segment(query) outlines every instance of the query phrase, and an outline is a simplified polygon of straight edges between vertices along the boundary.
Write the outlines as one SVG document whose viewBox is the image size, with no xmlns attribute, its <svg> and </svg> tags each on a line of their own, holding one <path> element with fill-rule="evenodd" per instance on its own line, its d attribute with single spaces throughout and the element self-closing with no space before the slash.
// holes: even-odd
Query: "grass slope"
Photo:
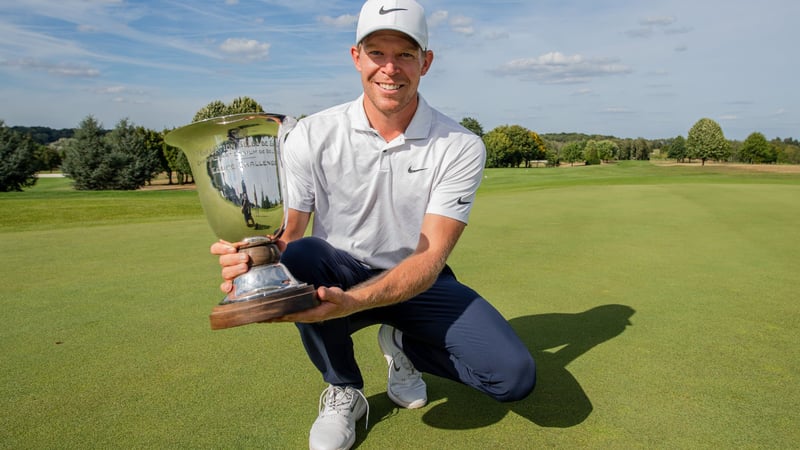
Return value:
<svg viewBox="0 0 800 450">
<path fill-rule="evenodd" d="M 455 383 L 427 376 L 431 405 L 416 411 L 397 410 L 385 396 L 385 368 L 371 328 L 354 335 L 370 402 L 370 430 L 359 423 L 358 448 L 527 448 L 534 447 L 645 448 L 790 448 L 798 442 L 798 328 L 796 263 L 800 248 L 800 176 L 740 173 L 722 168 L 662 167 L 641 163 L 579 168 L 487 171 L 470 223 L 450 262 L 460 277 L 492 301 L 510 321 L 537 358 L 540 384 L 529 400 L 501 405 Z M 304 448 L 323 382 L 306 358 L 292 325 L 255 325 L 211 333 L 206 316 L 218 298 L 218 266 L 206 250 L 214 238 L 204 221 L 194 192 L 73 192 L 65 180 L 41 179 L 35 188 L 23 193 L 0 194 L 1 302 L 7 322 L 0 332 L 3 371 L 0 375 L 0 448 L 79 448 L 83 447 Z"/>
</svg>

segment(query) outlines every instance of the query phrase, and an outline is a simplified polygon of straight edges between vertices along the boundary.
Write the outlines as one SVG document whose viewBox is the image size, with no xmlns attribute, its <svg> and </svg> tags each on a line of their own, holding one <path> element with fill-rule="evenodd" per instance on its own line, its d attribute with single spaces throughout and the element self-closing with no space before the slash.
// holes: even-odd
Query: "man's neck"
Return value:
<svg viewBox="0 0 800 450">
<path fill-rule="evenodd" d="M 419 103 L 419 95 L 415 100 L 400 111 L 394 112 L 384 112 L 377 109 L 365 95 L 363 105 L 366 115 L 371 127 L 376 130 L 381 137 L 387 142 L 391 142 L 395 138 L 404 133 L 412 120 L 417 110 Z"/>
</svg>

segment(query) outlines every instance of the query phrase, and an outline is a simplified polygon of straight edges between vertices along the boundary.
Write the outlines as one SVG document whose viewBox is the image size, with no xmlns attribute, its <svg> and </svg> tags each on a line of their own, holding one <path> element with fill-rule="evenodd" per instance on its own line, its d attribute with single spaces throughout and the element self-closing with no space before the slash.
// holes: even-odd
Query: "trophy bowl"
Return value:
<svg viewBox="0 0 800 450">
<path fill-rule="evenodd" d="M 318 304 L 314 287 L 297 281 L 280 261 L 280 251 L 275 242 L 283 233 L 286 217 L 284 201 L 286 190 L 282 161 L 283 141 L 296 122 L 293 118 L 284 115 L 264 113 L 245 113 L 212 118 L 181 127 L 167 134 L 164 141 L 169 145 L 181 149 L 190 163 L 198 194 L 209 225 L 218 238 L 234 243 L 240 243 L 237 250 L 250 256 L 251 269 L 233 280 L 234 289 L 212 311 L 209 317 L 212 329 L 223 329 L 267 320 L 310 308 Z"/>
</svg>

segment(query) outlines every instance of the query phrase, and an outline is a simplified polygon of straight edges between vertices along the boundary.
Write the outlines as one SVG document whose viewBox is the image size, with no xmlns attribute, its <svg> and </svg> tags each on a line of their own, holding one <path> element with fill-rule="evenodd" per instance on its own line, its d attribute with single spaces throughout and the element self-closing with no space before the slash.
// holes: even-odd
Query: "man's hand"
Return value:
<svg viewBox="0 0 800 450">
<path fill-rule="evenodd" d="M 249 256 L 245 253 L 238 253 L 238 247 L 243 243 L 231 243 L 223 240 L 219 240 L 210 247 L 210 252 L 215 255 L 219 255 L 219 263 L 222 267 L 221 273 L 222 277 L 225 281 L 219 287 L 224 293 L 229 294 L 233 289 L 233 279 L 249 270 Z"/>
<path fill-rule="evenodd" d="M 323 321 L 348 316 L 357 312 L 362 309 L 363 303 L 358 301 L 352 294 L 336 287 L 318 287 L 315 294 L 320 302 L 320 305 L 307 310 L 272 319 L 266 322 L 272 323 L 275 322 L 288 322 L 311 323 Z"/>
<path fill-rule="evenodd" d="M 219 262 L 222 267 L 221 275 L 225 281 L 220 285 L 220 289 L 227 294 L 233 289 L 233 279 L 249 270 L 251 262 L 249 255 L 243 252 L 239 254 L 238 249 L 245 243 L 241 242 L 231 243 L 223 240 L 219 240 L 210 246 L 210 252 L 215 255 L 219 255 Z M 282 253 L 286 247 L 286 242 L 279 239 L 275 239 L 271 236 L 266 236 L 272 239 Z"/>
</svg>

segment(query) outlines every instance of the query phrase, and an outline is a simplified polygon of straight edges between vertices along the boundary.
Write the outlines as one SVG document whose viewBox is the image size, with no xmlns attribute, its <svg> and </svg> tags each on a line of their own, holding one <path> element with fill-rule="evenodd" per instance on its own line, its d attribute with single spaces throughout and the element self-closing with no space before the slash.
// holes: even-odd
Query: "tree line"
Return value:
<svg viewBox="0 0 800 450">
<path fill-rule="evenodd" d="M 502 125 L 485 134 L 481 124 L 474 118 L 468 117 L 461 120 L 461 125 L 483 138 L 487 151 L 487 167 L 527 167 L 542 162 L 551 167 L 566 163 L 571 165 L 580 164 L 590 165 L 615 160 L 627 160 L 674 159 L 680 162 L 700 161 L 703 165 L 707 160 L 759 164 L 800 164 L 800 142 L 792 138 L 775 138 L 769 141 L 761 132 L 753 132 L 743 142 L 726 139 L 718 123 L 708 118 L 699 119 L 688 132 L 687 137 L 679 136 L 667 139 L 621 138 L 605 135 L 590 135 L 579 133 L 562 133 L 540 134 L 518 125 Z"/>
<path fill-rule="evenodd" d="M 181 150 L 166 144 L 163 137 L 172 130 L 156 131 L 132 124 L 128 119 L 122 119 L 112 130 L 107 130 L 91 115 L 81 121 L 77 128 L 68 133 L 63 130 L 47 130 L 44 126 L 25 129 L 7 127 L 0 120 L 0 191 L 20 191 L 35 184 L 37 173 L 59 169 L 66 176 L 72 179 L 74 188 L 80 190 L 131 190 L 140 188 L 151 182 L 157 176 L 165 172 L 169 184 L 183 184 L 193 182 L 190 164 Z M 263 112 L 263 108 L 255 101 L 247 97 L 238 97 L 228 104 L 218 101 L 211 102 L 194 115 L 193 122 L 224 115 L 249 112 Z M 46 139 L 56 139 L 47 143 Z"/>
<path fill-rule="evenodd" d="M 163 138 L 170 130 L 156 131 L 132 124 L 127 118 L 108 131 L 92 116 L 88 116 L 73 130 L 56 130 L 45 127 L 7 127 L 0 119 L 0 191 L 20 191 L 35 184 L 37 172 L 59 170 L 72 179 L 76 190 L 124 190 L 137 189 L 149 183 L 160 174 L 166 174 L 169 184 L 193 183 L 190 164 L 181 150 L 166 145 Z M 800 142 L 792 138 L 768 140 L 762 133 L 754 132 L 742 142 L 726 139 L 719 124 L 708 118 L 699 119 L 685 136 L 664 139 L 622 138 L 605 135 L 590 135 L 579 133 L 561 133 L 539 134 L 520 125 L 501 125 L 486 133 L 477 119 L 466 117 L 460 122 L 463 126 L 482 138 L 487 150 L 487 166 L 492 168 L 599 164 L 616 160 L 648 160 L 654 158 L 668 158 L 682 162 L 701 161 L 704 165 L 707 160 L 767 164 L 800 164 Z M 198 111 L 193 118 L 193 122 L 230 114 L 264 111 L 260 104 L 248 97 L 240 97 L 227 104 L 216 99 Z"/>
</svg>

